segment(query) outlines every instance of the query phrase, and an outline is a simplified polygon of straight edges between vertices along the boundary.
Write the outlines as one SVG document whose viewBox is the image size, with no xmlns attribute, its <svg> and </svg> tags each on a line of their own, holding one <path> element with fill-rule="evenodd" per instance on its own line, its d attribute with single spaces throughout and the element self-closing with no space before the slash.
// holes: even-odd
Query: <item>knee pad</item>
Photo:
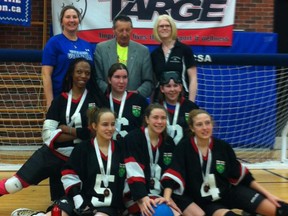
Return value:
<svg viewBox="0 0 288 216">
<path fill-rule="evenodd" d="M 154 212 L 153 216 L 164 216 L 162 215 L 168 216 L 172 216 L 174 215 L 173 212 L 170 207 L 166 204 L 159 204 L 161 205 L 157 205 L 157 207 L 154 207 L 155 214 Z"/>
<path fill-rule="evenodd" d="M 284 202 L 280 202 L 278 203 L 282 206 L 278 207 L 277 206 L 276 212 L 276 216 L 287 216 L 288 214 L 288 204 Z"/>
<path fill-rule="evenodd" d="M 23 187 L 19 179 L 14 176 L 8 179 L 7 180 L 5 183 L 5 187 L 8 193 L 13 194 L 11 193 L 15 193 L 21 190 L 22 190 Z"/>
</svg>

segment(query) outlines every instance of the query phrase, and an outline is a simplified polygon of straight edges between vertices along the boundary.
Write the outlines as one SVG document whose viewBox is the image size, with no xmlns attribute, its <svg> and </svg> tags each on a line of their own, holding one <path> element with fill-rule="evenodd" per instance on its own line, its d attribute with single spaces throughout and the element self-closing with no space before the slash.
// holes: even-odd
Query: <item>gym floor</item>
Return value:
<svg viewBox="0 0 288 216">
<path fill-rule="evenodd" d="M 45 211 L 50 204 L 49 185 L 48 180 L 45 180 L 36 186 L 31 186 L 22 190 L 22 191 L 13 194 L 0 197 L 0 216 L 10 216 L 11 212 L 18 208 L 30 208 L 36 210 L 41 210 Z M 283 169 L 279 170 L 273 169 L 269 170 L 261 169 L 256 170 L 251 170 L 256 180 L 275 195 L 288 202 L 288 169 Z M 0 179 L 7 178 L 13 175 L 15 172 L 0 171 Z M 234 210 L 238 212 L 238 210 Z"/>
</svg>

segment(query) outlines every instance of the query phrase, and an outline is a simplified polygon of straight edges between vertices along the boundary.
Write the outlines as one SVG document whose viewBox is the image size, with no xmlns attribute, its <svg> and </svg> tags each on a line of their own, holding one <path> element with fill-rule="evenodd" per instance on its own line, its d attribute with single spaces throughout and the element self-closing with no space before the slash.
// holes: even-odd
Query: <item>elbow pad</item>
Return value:
<svg viewBox="0 0 288 216">
<path fill-rule="evenodd" d="M 9 194 L 12 194 L 17 192 L 21 190 L 22 190 L 23 187 L 20 181 L 17 177 L 14 176 L 10 178 L 6 181 L 4 187 L 5 185 L 5 188 Z"/>
<path fill-rule="evenodd" d="M 46 119 L 44 122 L 42 132 L 42 138 L 44 143 L 49 147 L 49 146 L 51 142 L 57 134 L 58 134 L 62 131 L 61 129 L 57 129 L 59 124 L 60 123 L 54 120 Z"/>
</svg>

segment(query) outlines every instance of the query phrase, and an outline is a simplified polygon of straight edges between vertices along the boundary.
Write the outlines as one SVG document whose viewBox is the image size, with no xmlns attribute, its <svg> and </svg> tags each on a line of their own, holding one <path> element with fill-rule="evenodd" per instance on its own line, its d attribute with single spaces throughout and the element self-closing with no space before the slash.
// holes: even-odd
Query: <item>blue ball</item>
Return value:
<svg viewBox="0 0 288 216">
<path fill-rule="evenodd" d="M 172 210 L 171 209 L 168 205 L 163 203 L 164 204 L 157 205 L 157 207 L 154 207 L 155 214 L 154 212 L 153 216 L 172 216 L 174 215 Z"/>
</svg>

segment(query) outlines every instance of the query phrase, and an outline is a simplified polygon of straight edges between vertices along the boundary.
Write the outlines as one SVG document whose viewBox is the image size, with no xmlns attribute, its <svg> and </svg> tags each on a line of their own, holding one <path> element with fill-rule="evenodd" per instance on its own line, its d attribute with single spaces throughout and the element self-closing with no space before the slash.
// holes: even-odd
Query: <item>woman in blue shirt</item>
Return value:
<svg viewBox="0 0 288 216">
<path fill-rule="evenodd" d="M 66 5 L 62 10 L 60 14 L 60 21 L 62 28 L 63 32 L 50 38 L 45 47 L 43 51 L 42 62 L 42 75 L 44 91 L 46 102 L 47 109 L 49 108 L 53 99 L 57 96 L 61 94 L 62 90 L 62 85 L 64 77 L 69 65 L 73 59 L 82 57 L 88 60 L 93 66 L 93 49 L 91 44 L 77 37 L 77 33 L 79 25 L 81 21 L 81 14 L 78 9 L 71 5 Z"/>
</svg>

